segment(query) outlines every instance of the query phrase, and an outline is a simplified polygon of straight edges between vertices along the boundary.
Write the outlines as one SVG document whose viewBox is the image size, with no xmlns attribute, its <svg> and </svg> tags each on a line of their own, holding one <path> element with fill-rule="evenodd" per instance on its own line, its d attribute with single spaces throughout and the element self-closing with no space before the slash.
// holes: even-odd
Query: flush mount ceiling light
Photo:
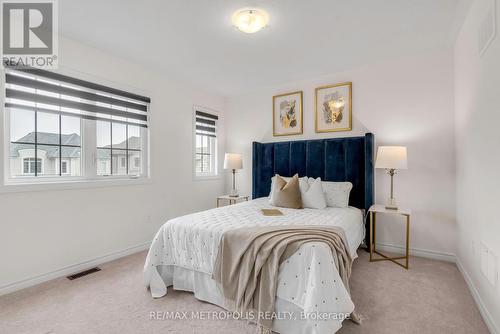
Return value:
<svg viewBox="0 0 500 334">
<path fill-rule="evenodd" d="M 264 10 L 252 8 L 244 8 L 246 9 L 241 9 L 235 12 L 232 17 L 232 21 L 233 25 L 241 31 L 247 33 L 253 33 L 257 32 L 266 26 L 269 20 L 269 16 Z"/>
</svg>

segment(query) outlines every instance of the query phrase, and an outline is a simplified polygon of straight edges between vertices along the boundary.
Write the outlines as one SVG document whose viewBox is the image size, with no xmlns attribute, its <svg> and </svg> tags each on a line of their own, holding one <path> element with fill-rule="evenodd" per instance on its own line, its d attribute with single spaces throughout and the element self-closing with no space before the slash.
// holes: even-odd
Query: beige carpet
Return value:
<svg viewBox="0 0 500 334">
<path fill-rule="evenodd" d="M 154 333 L 177 334 L 206 333 L 210 334 L 241 333 L 253 333 L 254 327 L 240 320 L 150 320 L 150 312 L 185 311 L 221 311 L 219 307 L 196 300 L 191 293 L 170 291 L 167 297 L 154 300 L 142 284 L 142 267 L 145 256 L 144 252 L 101 265 L 102 271 L 73 281 L 62 278 L 8 295 L 0 297 L 0 333 L 13 334 L 32 333 L 39 334 L 94 333 L 111 334 Z M 470 333 L 479 334 L 488 332 L 463 278 L 454 264 L 412 257 L 409 272 L 389 262 L 369 263 L 366 252 L 360 251 L 360 258 L 355 261 L 352 279 L 352 295 L 358 310 L 365 318 L 363 325 L 359 326 L 347 321 L 338 333 L 379 333 L 383 334 L 426 333 Z"/>
</svg>

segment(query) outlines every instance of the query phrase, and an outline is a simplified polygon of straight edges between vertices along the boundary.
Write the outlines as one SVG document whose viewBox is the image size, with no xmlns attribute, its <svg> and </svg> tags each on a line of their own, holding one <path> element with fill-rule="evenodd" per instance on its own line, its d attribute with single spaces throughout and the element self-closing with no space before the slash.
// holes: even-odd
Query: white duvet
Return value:
<svg viewBox="0 0 500 334">
<path fill-rule="evenodd" d="M 227 230 L 245 227 L 279 225 L 330 225 L 342 227 L 345 231 L 351 256 L 357 258 L 356 251 L 363 238 L 363 218 L 361 210 L 350 207 L 346 208 L 306 209 L 301 210 L 280 208 L 284 216 L 263 216 L 260 209 L 271 208 L 266 197 L 251 201 L 183 216 L 170 220 L 162 226 L 155 236 L 148 254 L 144 268 L 144 278 L 146 286 L 150 287 L 153 297 L 161 297 L 167 293 L 167 286 L 173 285 L 177 289 L 193 291 L 196 297 L 223 306 L 221 295 L 211 277 L 213 267 L 222 235 Z M 282 333 L 333 333 L 341 327 L 341 320 L 335 318 L 334 314 L 349 313 L 355 308 L 340 278 L 334 264 L 330 249 L 321 243 L 306 243 L 299 250 L 280 266 L 277 291 L 276 312 L 294 312 L 292 319 L 274 320 L 273 330 Z M 326 316 L 328 320 L 317 319 Z"/>
</svg>

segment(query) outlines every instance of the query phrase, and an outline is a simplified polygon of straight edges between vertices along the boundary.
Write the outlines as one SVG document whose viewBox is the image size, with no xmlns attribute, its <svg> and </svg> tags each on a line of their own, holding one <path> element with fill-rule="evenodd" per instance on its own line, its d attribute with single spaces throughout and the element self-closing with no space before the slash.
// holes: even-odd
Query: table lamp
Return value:
<svg viewBox="0 0 500 334">
<path fill-rule="evenodd" d="M 407 169 L 407 148 L 402 146 L 379 146 L 378 148 L 376 161 L 375 168 L 381 168 L 386 169 L 387 174 L 391 176 L 391 186 L 390 197 L 386 206 L 386 210 L 387 209 L 397 210 L 398 209 L 394 195 L 394 187 L 393 178 L 396 173 L 396 170 L 401 169 Z"/>
<path fill-rule="evenodd" d="M 225 154 L 224 163 L 224 169 L 231 169 L 232 171 L 232 188 L 230 193 L 229 196 L 234 197 L 239 197 L 238 192 L 235 185 L 235 174 L 237 169 L 241 169 L 243 168 L 242 163 L 242 155 L 240 154 L 231 153 L 227 153 Z"/>
</svg>

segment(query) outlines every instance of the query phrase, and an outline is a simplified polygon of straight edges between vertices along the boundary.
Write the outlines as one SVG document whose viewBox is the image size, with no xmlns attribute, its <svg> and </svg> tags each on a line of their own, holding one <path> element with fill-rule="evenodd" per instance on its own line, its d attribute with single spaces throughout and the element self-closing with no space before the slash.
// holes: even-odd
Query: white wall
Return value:
<svg viewBox="0 0 500 334">
<path fill-rule="evenodd" d="M 396 195 L 400 205 L 412 208 L 414 212 L 411 231 L 411 247 L 442 253 L 455 253 L 455 230 L 456 232 L 454 198 L 455 178 L 454 173 L 453 106 L 453 50 L 417 55 L 410 58 L 395 60 L 346 72 L 319 77 L 275 87 L 263 88 L 245 95 L 228 98 L 226 106 L 227 151 L 244 153 L 244 170 L 238 174 L 240 193 L 251 193 L 251 141 L 261 142 L 362 135 L 366 132 L 374 132 L 377 144 L 398 145 L 408 145 L 409 170 L 399 172 L 395 179 Z M 347 132 L 316 134 L 314 128 L 314 88 L 321 85 L 337 83 L 346 81 L 353 81 L 353 131 Z M 304 134 L 299 136 L 272 137 L 272 95 L 297 90 L 304 90 Z M 380 241 L 387 244 L 403 245 L 404 230 L 401 223 L 385 218 L 383 223 L 378 225 L 380 231 L 377 235 Z M 384 204 L 389 192 L 389 177 L 380 170 L 376 170 L 376 201 Z"/>
<path fill-rule="evenodd" d="M 500 195 L 500 133 L 499 129 L 500 119 L 500 39 L 498 35 L 485 54 L 481 57 L 478 52 L 477 31 L 491 1 L 487 0 L 476 0 L 472 6 L 457 39 L 455 50 L 455 99 L 456 121 L 457 208 L 458 234 L 458 260 L 476 288 L 483 304 L 490 314 L 490 319 L 496 319 L 496 333 L 500 333 L 500 281 L 496 288 L 490 284 L 480 270 L 480 248 L 481 242 L 497 256 L 496 268 L 500 268 L 500 228 L 498 211 Z M 500 6 L 497 2 L 497 32 L 500 27 Z"/>
<path fill-rule="evenodd" d="M 214 207 L 216 196 L 224 191 L 224 178 L 205 181 L 192 181 L 192 109 L 194 104 L 205 106 L 218 111 L 224 115 L 224 98 L 198 90 L 185 84 L 171 81 L 168 77 L 145 70 L 128 62 L 66 39 L 60 39 L 60 72 L 78 76 L 132 91 L 147 94 L 151 97 L 151 162 L 152 182 L 142 185 L 49 191 L 4 193 L 0 190 L 0 290 L 13 283 L 57 270 L 70 265 L 150 242 L 161 224 L 168 218 L 203 209 Z M 219 150 L 224 152 L 224 133 L 222 129 Z M 219 128 L 224 129 L 224 116 Z"/>
</svg>

